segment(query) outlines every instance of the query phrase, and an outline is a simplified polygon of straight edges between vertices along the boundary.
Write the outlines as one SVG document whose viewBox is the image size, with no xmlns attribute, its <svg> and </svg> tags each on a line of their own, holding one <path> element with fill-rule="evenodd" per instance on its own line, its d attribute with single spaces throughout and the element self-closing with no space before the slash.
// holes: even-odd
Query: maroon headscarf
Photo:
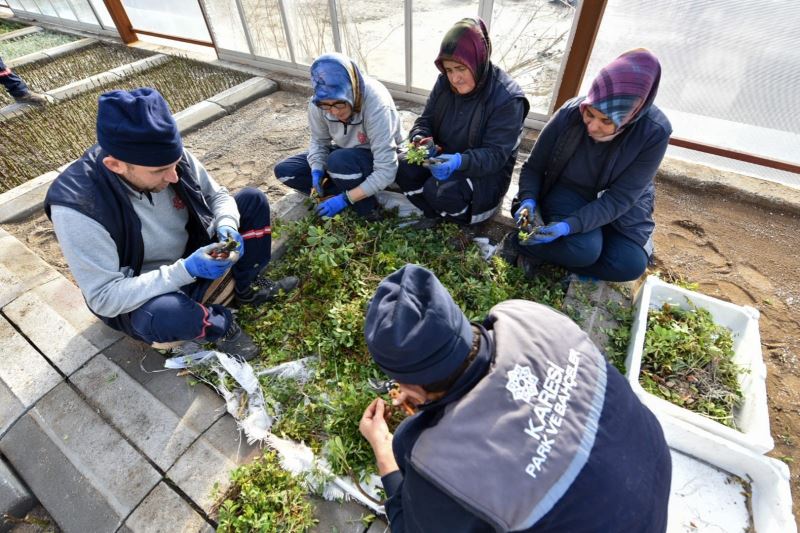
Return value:
<svg viewBox="0 0 800 533">
<path fill-rule="evenodd" d="M 442 74 L 447 75 L 442 62 L 446 60 L 454 61 L 464 65 L 470 70 L 474 77 L 476 86 L 473 92 L 481 87 L 487 77 L 490 68 L 491 42 L 485 23 L 481 19 L 477 18 L 465 18 L 456 23 L 447 33 L 442 41 L 439 54 L 435 61 L 435 65 Z"/>
</svg>

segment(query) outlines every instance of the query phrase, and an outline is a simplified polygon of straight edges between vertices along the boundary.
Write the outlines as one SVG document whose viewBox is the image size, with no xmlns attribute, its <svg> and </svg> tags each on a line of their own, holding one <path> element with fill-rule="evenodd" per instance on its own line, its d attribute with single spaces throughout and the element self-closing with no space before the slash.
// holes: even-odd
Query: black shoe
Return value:
<svg viewBox="0 0 800 533">
<path fill-rule="evenodd" d="M 228 330 L 224 336 L 216 341 L 216 346 L 217 350 L 242 359 L 248 361 L 258 356 L 260 352 L 257 346 L 253 342 L 250 336 L 240 328 L 236 321 L 232 319 Z"/>
<path fill-rule="evenodd" d="M 515 235 L 516 230 L 512 230 L 503 237 L 496 251 L 496 255 L 510 265 L 516 265 L 519 254 L 519 249 Z"/>
<path fill-rule="evenodd" d="M 273 281 L 265 277 L 258 277 L 250 288 L 246 292 L 241 293 L 237 290 L 235 294 L 238 305 L 248 305 L 257 306 L 272 301 L 282 290 L 285 294 L 296 288 L 299 283 L 299 278 L 292 276 L 288 276 L 277 281 Z"/>
<path fill-rule="evenodd" d="M 516 266 L 522 269 L 526 278 L 531 279 L 535 278 L 538 275 L 540 268 L 545 262 L 541 259 L 540 259 L 522 254 L 518 254 L 516 261 Z"/>
<path fill-rule="evenodd" d="M 50 100 L 44 95 L 29 91 L 21 96 L 13 97 L 16 103 L 29 105 L 36 106 L 44 106 L 50 103 Z"/>
<path fill-rule="evenodd" d="M 409 226 L 410 228 L 418 230 L 430 229 L 436 227 L 443 222 L 443 219 L 439 217 L 435 218 L 427 218 L 422 218 L 416 221 Z"/>
</svg>

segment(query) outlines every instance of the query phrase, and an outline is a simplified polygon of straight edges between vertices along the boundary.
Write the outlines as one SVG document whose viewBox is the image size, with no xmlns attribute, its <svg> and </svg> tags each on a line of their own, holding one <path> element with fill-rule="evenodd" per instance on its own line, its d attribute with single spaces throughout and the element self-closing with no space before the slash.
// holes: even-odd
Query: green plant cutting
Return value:
<svg viewBox="0 0 800 533">
<path fill-rule="evenodd" d="M 709 311 L 692 305 L 688 310 L 665 303 L 661 308 L 649 310 L 641 368 L 640 382 L 645 390 L 675 404 L 706 416 L 735 429 L 734 410 L 741 404 L 742 395 L 738 377 L 745 371 L 733 362 L 733 338 L 730 330 L 715 323 Z"/>
<path fill-rule="evenodd" d="M 429 151 L 426 146 L 415 146 L 413 143 L 409 142 L 407 144 L 407 150 L 406 159 L 409 164 L 422 165 L 428 157 Z"/>
</svg>

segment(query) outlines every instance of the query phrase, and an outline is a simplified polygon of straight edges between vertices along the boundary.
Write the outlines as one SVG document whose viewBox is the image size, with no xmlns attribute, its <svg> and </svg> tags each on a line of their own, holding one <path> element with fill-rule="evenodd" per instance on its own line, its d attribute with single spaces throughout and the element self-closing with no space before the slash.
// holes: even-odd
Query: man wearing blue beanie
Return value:
<svg viewBox="0 0 800 533">
<path fill-rule="evenodd" d="M 653 414 L 636 398 L 625 378 L 611 365 L 571 319 L 547 306 L 524 300 L 510 300 L 494 306 L 482 324 L 470 324 L 434 274 L 419 266 L 409 264 L 382 280 L 368 308 L 365 323 L 366 342 L 376 364 L 400 385 L 400 394 L 393 402 L 415 404 L 419 412 L 403 421 L 392 436 L 385 421 L 387 407 L 379 397 L 366 408 L 358 428 L 372 446 L 387 497 L 385 505 L 392 532 L 509 531 L 591 533 L 665 532 L 671 477 L 671 457 L 660 426 Z"/>
<path fill-rule="evenodd" d="M 209 176 L 202 164 L 184 148 L 178 128 L 162 95 L 152 87 L 126 91 L 113 91 L 101 95 L 98 102 L 97 143 L 59 175 L 49 189 L 44 204 L 66 259 L 90 309 L 108 325 L 148 344 L 196 339 L 200 342 L 215 342 L 218 349 L 250 360 L 259 352 L 250 337 L 238 327 L 229 309 L 220 303 L 205 304 L 212 282 L 230 272 L 234 281 L 236 304 L 260 305 L 273 299 L 279 292 L 293 289 L 299 280 L 291 276 L 275 283 L 259 275 L 269 262 L 271 249 L 270 208 L 265 194 L 249 187 L 232 196 Z M 235 242 L 235 251 L 220 254 L 222 242 Z"/>
</svg>

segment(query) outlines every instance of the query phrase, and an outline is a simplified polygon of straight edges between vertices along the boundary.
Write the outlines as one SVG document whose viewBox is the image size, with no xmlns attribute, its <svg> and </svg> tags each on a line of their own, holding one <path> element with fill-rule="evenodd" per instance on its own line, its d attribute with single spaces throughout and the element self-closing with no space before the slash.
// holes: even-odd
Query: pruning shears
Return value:
<svg viewBox="0 0 800 533">
<path fill-rule="evenodd" d="M 530 224 L 529 220 L 530 216 L 529 210 L 526 208 L 521 211 L 521 212 L 516 224 L 517 229 L 523 229 L 527 228 Z"/>
<path fill-rule="evenodd" d="M 321 198 L 316 188 L 312 186 L 309 196 L 311 199 L 319 203 L 329 198 L 331 196 L 322 197 Z M 320 181 L 320 187 L 324 190 L 327 185 L 330 181 L 328 174 L 326 173 Z"/>
<path fill-rule="evenodd" d="M 368 378 L 368 386 L 374 391 L 379 394 L 388 394 L 393 399 L 400 393 L 397 382 L 393 379 L 383 380 L 372 378 Z M 408 415 L 412 415 L 416 413 L 416 408 L 406 401 L 403 401 L 400 405 L 406 413 Z"/>
</svg>

